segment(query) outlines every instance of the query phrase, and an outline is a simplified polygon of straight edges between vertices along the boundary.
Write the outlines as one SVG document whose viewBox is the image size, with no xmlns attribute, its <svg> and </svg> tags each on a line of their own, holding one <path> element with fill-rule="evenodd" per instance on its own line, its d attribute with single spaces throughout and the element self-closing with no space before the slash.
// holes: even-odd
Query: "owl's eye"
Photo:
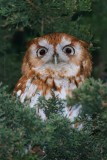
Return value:
<svg viewBox="0 0 107 160">
<path fill-rule="evenodd" d="M 69 46 L 66 46 L 63 48 L 63 52 L 67 54 L 68 55 L 74 55 L 75 53 L 75 49 L 73 47 Z"/>
<path fill-rule="evenodd" d="M 48 51 L 49 50 L 44 47 L 40 48 L 37 50 L 37 56 L 39 57 L 43 57 Z"/>
</svg>

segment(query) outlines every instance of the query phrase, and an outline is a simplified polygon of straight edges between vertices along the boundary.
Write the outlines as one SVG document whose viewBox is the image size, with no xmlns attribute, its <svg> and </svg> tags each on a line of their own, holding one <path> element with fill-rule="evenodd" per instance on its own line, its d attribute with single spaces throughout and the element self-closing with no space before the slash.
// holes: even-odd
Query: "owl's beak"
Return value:
<svg viewBox="0 0 107 160">
<path fill-rule="evenodd" d="M 58 63 L 58 57 L 59 55 L 58 54 L 54 54 L 53 57 L 53 62 L 56 66 Z"/>
</svg>

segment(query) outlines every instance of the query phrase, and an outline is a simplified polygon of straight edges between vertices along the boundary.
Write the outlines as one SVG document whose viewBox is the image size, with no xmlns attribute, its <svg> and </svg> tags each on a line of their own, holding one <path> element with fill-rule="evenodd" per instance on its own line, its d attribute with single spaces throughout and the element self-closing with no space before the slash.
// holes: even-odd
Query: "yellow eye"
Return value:
<svg viewBox="0 0 107 160">
<path fill-rule="evenodd" d="M 73 47 L 69 46 L 66 46 L 63 48 L 63 52 L 67 54 L 68 55 L 74 55 L 75 53 L 75 49 Z"/>
<path fill-rule="evenodd" d="M 41 48 L 40 47 L 37 51 L 37 57 L 43 57 L 48 51 L 49 50 L 44 47 Z"/>
</svg>

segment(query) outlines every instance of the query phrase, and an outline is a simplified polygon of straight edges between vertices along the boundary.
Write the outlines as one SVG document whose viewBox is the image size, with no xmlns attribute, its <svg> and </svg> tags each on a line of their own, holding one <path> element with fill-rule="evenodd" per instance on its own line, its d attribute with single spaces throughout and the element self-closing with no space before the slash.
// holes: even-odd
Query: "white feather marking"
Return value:
<svg viewBox="0 0 107 160">
<path fill-rule="evenodd" d="M 80 77 L 83 82 L 85 79 L 85 77 L 81 75 Z"/>
<path fill-rule="evenodd" d="M 63 47 L 67 45 L 71 44 L 71 40 L 64 37 L 63 37 L 60 43 L 60 46 Z"/>
<path fill-rule="evenodd" d="M 77 88 L 75 84 L 74 83 L 70 83 L 70 89 L 73 90 L 76 88 Z"/>
<path fill-rule="evenodd" d="M 20 102 L 23 103 L 26 97 L 27 93 L 28 92 L 24 92 L 20 97 Z"/>
<path fill-rule="evenodd" d="M 52 97 L 51 93 L 49 91 L 49 93 L 45 95 L 46 100 L 47 100 Z"/>
<path fill-rule="evenodd" d="M 26 82 L 26 88 L 30 88 L 29 87 L 31 84 L 31 79 L 27 79 L 29 80 Z"/>
<path fill-rule="evenodd" d="M 81 45 L 78 43 L 76 43 L 74 47 L 75 51 L 75 53 L 78 59 L 79 59 L 83 50 L 82 49 Z"/>
<path fill-rule="evenodd" d="M 66 99 L 66 92 L 65 88 L 62 88 L 60 92 L 58 91 L 54 91 L 55 96 L 57 96 L 62 99 Z"/>
<path fill-rule="evenodd" d="M 64 78 L 63 80 L 62 78 L 62 84 L 64 88 L 68 88 L 69 87 L 69 83 L 68 78 Z"/>
<path fill-rule="evenodd" d="M 58 97 L 60 96 L 60 92 L 58 91 L 52 90 L 57 98 Z"/>
<path fill-rule="evenodd" d="M 82 48 L 80 44 L 78 43 L 76 43 L 74 47 L 77 54 L 81 53 L 82 52 Z"/>
<path fill-rule="evenodd" d="M 83 125 L 84 124 L 80 123 L 77 128 L 79 129 L 77 130 L 82 130 L 83 129 Z"/>
<path fill-rule="evenodd" d="M 62 99 L 66 99 L 67 94 L 67 90 L 69 90 L 69 82 L 67 78 L 63 78 L 65 79 L 55 79 L 54 81 L 55 85 L 61 89 L 61 91 L 60 92 L 56 91 L 54 91 L 56 96 L 57 96 Z"/>
<path fill-rule="evenodd" d="M 27 95 L 29 88 L 31 84 L 31 79 L 29 79 L 26 83 L 26 87 L 23 94 L 20 96 L 20 100 L 22 104 L 23 103 Z"/>
<path fill-rule="evenodd" d="M 46 83 L 49 85 L 52 85 L 53 81 L 53 79 L 52 78 L 48 78 Z"/>
<path fill-rule="evenodd" d="M 18 82 L 17 87 L 21 85 L 21 83 L 19 83 Z"/>
<path fill-rule="evenodd" d="M 39 108 L 38 111 L 38 113 L 37 113 L 41 118 L 43 121 L 47 119 L 47 118 L 45 114 L 44 110 Z"/>
<path fill-rule="evenodd" d="M 71 110 L 70 110 L 69 106 L 68 108 L 66 103 L 65 106 L 63 110 L 63 116 L 68 118 L 68 120 L 69 118 L 72 123 L 75 119 L 76 118 L 78 117 L 81 111 L 82 107 L 81 105 L 77 106 L 78 105 L 74 105 Z M 80 130 L 83 128 L 83 124 L 81 122 L 79 125 L 78 123 L 77 129 Z M 72 124 L 72 127 L 75 128 L 75 124 Z"/>
<path fill-rule="evenodd" d="M 58 79 L 54 79 L 54 82 L 57 87 L 61 87 L 62 85 L 62 81 L 64 80 Z"/>
<path fill-rule="evenodd" d="M 69 113 L 69 110 L 66 103 L 65 106 L 63 109 L 63 115 L 64 117 L 68 117 Z"/>
<path fill-rule="evenodd" d="M 34 94 L 36 95 L 31 98 L 30 107 L 32 108 L 36 105 L 38 104 L 38 99 L 41 95 L 41 92 L 38 92 Z"/>
<path fill-rule="evenodd" d="M 72 123 L 75 119 L 76 118 L 79 116 L 82 106 L 80 104 L 79 106 L 75 105 L 74 105 L 70 111 L 69 111 L 67 116 L 71 121 Z"/>
<path fill-rule="evenodd" d="M 72 63 L 70 64 L 69 65 L 68 70 L 67 74 L 69 75 L 67 76 L 74 76 L 79 72 L 80 68 L 81 67 L 76 65 Z"/>
<path fill-rule="evenodd" d="M 59 94 L 59 98 L 64 99 L 66 99 L 67 94 L 66 93 L 66 89 L 63 87 L 62 86 L 61 92 Z"/>
<path fill-rule="evenodd" d="M 33 94 L 35 94 L 37 87 L 36 85 L 32 84 L 31 84 L 28 90 L 27 94 L 27 98 L 31 98 Z"/>
<path fill-rule="evenodd" d="M 43 76 L 42 74 L 41 78 L 40 76 L 41 80 L 45 81 L 47 77 L 47 75 L 44 74 Z"/>
<path fill-rule="evenodd" d="M 47 48 L 49 44 L 49 42 L 45 39 L 43 39 L 39 41 L 39 45 L 42 46 L 46 47 Z"/>
<path fill-rule="evenodd" d="M 37 48 L 35 44 L 32 44 L 30 48 L 30 54 L 31 52 L 34 57 L 38 55 L 36 55 Z"/>
<path fill-rule="evenodd" d="M 17 91 L 17 96 L 18 98 L 21 94 L 21 90 Z"/>
</svg>

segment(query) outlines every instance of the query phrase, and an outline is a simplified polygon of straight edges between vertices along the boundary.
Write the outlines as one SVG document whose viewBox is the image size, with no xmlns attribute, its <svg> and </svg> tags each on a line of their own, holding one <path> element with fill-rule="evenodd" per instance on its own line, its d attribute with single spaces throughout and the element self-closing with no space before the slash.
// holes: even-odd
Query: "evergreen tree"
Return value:
<svg viewBox="0 0 107 160">
<path fill-rule="evenodd" d="M 77 104 L 77 102 L 83 106 L 83 109 L 80 117 L 71 123 L 67 118 L 62 116 L 61 111 L 62 106 L 63 102 L 59 99 L 54 97 L 48 100 L 42 99 L 43 103 L 39 102 L 46 111 L 48 118 L 46 121 L 42 121 L 36 114 L 35 109 L 32 109 L 28 106 L 24 106 L 18 101 L 13 97 L 7 93 L 6 87 L 0 87 L 0 159 L 5 160 L 56 160 L 54 159 L 61 160 L 72 160 L 70 159 L 79 160 L 85 160 L 83 159 L 92 160 L 107 160 L 107 135 L 106 137 L 107 129 L 107 86 L 100 81 L 96 81 L 93 79 L 88 79 L 79 89 L 75 90 L 73 94 L 73 98 L 68 99 L 68 103 L 73 104 Z M 83 129 L 79 130 L 75 128 L 72 128 L 72 124 L 77 123 L 83 123 Z M 39 146 L 42 152 L 44 150 L 44 154 L 40 152 L 35 152 L 34 150 L 35 146 Z M 54 104 L 55 111 L 56 112 L 52 111 Z M 48 107 L 48 113 L 47 111 Z"/>
</svg>

